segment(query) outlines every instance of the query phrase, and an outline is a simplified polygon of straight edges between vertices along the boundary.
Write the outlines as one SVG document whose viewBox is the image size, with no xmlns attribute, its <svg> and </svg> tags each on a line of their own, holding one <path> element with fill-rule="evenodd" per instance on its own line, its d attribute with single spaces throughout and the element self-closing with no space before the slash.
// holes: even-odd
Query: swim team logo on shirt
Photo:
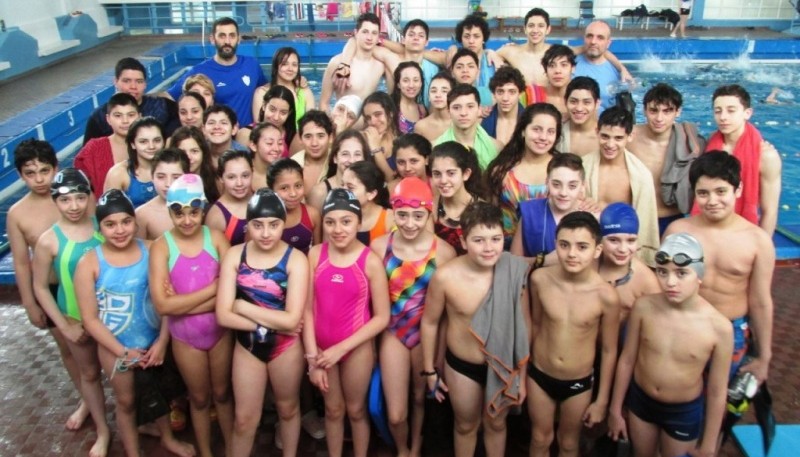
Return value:
<svg viewBox="0 0 800 457">
<path fill-rule="evenodd" d="M 132 294 L 118 294 L 101 289 L 96 292 L 98 305 L 99 317 L 104 324 L 115 336 L 121 334 L 131 324 L 133 307 Z"/>
<path fill-rule="evenodd" d="M 243 83 L 247 86 L 249 87 L 251 82 L 251 79 L 249 75 L 243 75 L 242 78 Z"/>
<path fill-rule="evenodd" d="M 344 278 L 342 274 L 333 274 L 331 277 L 331 282 L 334 283 L 338 283 L 343 284 L 344 282 Z"/>
</svg>

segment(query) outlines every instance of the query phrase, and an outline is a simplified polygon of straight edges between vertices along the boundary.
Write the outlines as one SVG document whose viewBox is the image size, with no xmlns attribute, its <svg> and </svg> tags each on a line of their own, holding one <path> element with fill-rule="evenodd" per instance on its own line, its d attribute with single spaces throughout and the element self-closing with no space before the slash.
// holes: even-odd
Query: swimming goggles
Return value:
<svg viewBox="0 0 800 457">
<path fill-rule="evenodd" d="M 51 188 L 51 196 L 56 197 L 56 196 L 65 195 L 73 193 L 77 193 L 90 194 L 91 190 L 90 186 L 86 184 L 79 184 L 75 185 L 65 186 L 60 186 Z"/>
<path fill-rule="evenodd" d="M 123 373 L 128 371 L 139 363 L 139 358 L 134 358 L 130 360 L 126 360 L 125 356 L 117 358 L 115 362 L 113 371 L 111 375 L 110 379 L 113 379 L 114 374 L 118 372 Z"/>
<path fill-rule="evenodd" d="M 655 262 L 659 265 L 664 265 L 670 262 L 674 263 L 677 267 L 684 267 L 689 265 L 692 263 L 696 263 L 703 262 L 705 258 L 693 259 L 689 255 L 682 253 L 678 253 L 672 256 L 663 251 L 658 251 L 655 255 Z"/>
<path fill-rule="evenodd" d="M 390 202 L 393 208 L 405 207 L 418 208 L 423 208 L 431 210 L 433 202 L 429 201 L 426 201 L 414 198 L 410 199 L 406 199 L 402 197 L 397 196 L 392 198 Z"/>
<path fill-rule="evenodd" d="M 184 207 L 197 208 L 204 208 L 204 202 L 202 199 L 196 198 L 187 203 L 187 204 L 176 202 L 169 204 L 169 209 L 173 211 L 173 212 L 177 212 L 181 211 Z"/>
</svg>

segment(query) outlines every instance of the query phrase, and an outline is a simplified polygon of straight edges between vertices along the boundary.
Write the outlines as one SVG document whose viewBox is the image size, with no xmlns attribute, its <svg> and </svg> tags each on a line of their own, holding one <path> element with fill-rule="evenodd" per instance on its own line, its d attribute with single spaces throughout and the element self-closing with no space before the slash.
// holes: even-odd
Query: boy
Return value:
<svg viewBox="0 0 800 457">
<path fill-rule="evenodd" d="M 525 396 L 525 386 L 520 377 L 528 357 L 528 325 L 530 321 L 527 309 L 525 282 L 528 265 L 524 260 L 503 252 L 502 211 L 489 203 L 478 201 L 469 205 L 461 215 L 462 243 L 467 253 L 439 267 L 429 283 L 421 325 L 423 371 L 419 374 L 426 378 L 428 396 L 442 402 L 445 392 L 451 392 L 455 421 L 455 456 L 474 456 L 479 426 L 483 425 L 486 456 L 504 456 L 507 429 L 505 420 L 509 407 L 521 404 Z M 445 366 L 442 379 L 434 364 L 440 320 L 444 311 L 447 316 Z"/>
<path fill-rule="evenodd" d="M 336 91 L 336 98 L 351 94 L 357 94 L 362 100 L 377 90 L 381 77 L 386 76 L 387 91 L 391 93 L 394 80 L 390 71 L 384 64 L 375 58 L 373 52 L 379 41 L 380 21 L 376 14 L 366 13 L 359 16 L 356 23 L 355 34 L 356 49 L 355 54 L 349 64 L 345 62 L 345 57 L 342 53 L 334 56 L 328 64 L 323 77 L 320 100 L 320 109 L 329 112 L 331 98 L 335 89 L 333 80 L 339 76 L 350 79 L 346 89 Z"/>
<path fill-rule="evenodd" d="M 290 157 L 303 167 L 303 178 L 305 189 L 309 192 L 319 180 L 325 170 L 330 146 L 334 133 L 334 126 L 330 118 L 325 112 L 318 110 L 309 110 L 300 120 L 298 124 L 298 133 L 304 149 L 298 152 Z"/>
<path fill-rule="evenodd" d="M 636 299 L 644 295 L 657 293 L 661 291 L 658 281 L 652 270 L 635 256 L 639 248 L 638 243 L 639 219 L 633 207 L 625 203 L 618 202 L 607 206 L 602 212 L 599 220 L 601 228 L 602 242 L 602 254 L 598 261 L 598 272 L 603 279 L 614 287 L 619 295 L 621 308 L 620 327 L 623 328 Z"/>
<path fill-rule="evenodd" d="M 137 238 L 149 240 L 155 240 L 173 227 L 173 223 L 170 217 L 166 199 L 167 192 L 172 183 L 181 176 L 189 172 L 189 158 L 182 150 L 175 148 L 168 148 L 156 153 L 152 161 L 152 180 L 157 196 L 136 209 Z"/>
<path fill-rule="evenodd" d="M 730 372 L 731 379 L 740 371 L 752 372 L 760 383 L 766 380 L 772 353 L 773 305 L 771 293 L 771 285 L 775 262 L 775 250 L 771 239 L 764 231 L 735 212 L 736 201 L 742 192 L 739 161 L 733 155 L 720 151 L 711 151 L 702 155 L 692 163 L 689 176 L 699 214 L 673 222 L 668 228 L 664 235 L 680 232 L 687 232 L 697 238 L 704 248 L 707 275 L 700 286 L 700 295 L 731 321 L 734 333 L 733 361 Z M 750 343 L 752 321 L 755 356 L 747 365 L 740 366 Z"/>
<path fill-rule="evenodd" d="M 586 212 L 578 211 L 566 215 L 559 224 L 556 233 L 556 251 L 559 264 L 534 270 L 530 276 L 530 287 L 532 327 L 532 356 L 528 368 L 528 408 L 532 423 L 532 439 L 530 453 L 532 457 L 547 457 L 554 433 L 553 426 L 558 408 L 559 418 L 558 441 L 560 456 L 577 456 L 580 432 L 583 424 L 590 428 L 604 419 L 609 398 L 617 351 L 619 316 L 619 299 L 612 286 L 605 282 L 593 268 L 594 262 L 601 254 L 599 225 L 594 216 Z M 593 373 L 598 336 L 601 340 L 600 383 L 596 400 L 592 402 Z"/>
<path fill-rule="evenodd" d="M 453 55 L 449 69 L 453 77 L 457 83 L 467 84 L 476 87 L 481 98 L 481 107 L 489 107 L 493 105 L 492 92 L 488 85 L 482 85 L 478 84 L 479 72 L 479 58 L 472 50 L 465 48 L 461 48 Z"/>
<path fill-rule="evenodd" d="M 234 140 L 234 137 L 239 129 L 238 119 L 236 114 L 229 106 L 215 104 L 208 108 L 204 113 L 204 125 L 203 132 L 208 142 L 210 151 L 212 156 L 212 164 L 215 170 L 217 167 L 219 157 L 226 151 L 230 149 L 239 150 L 248 150 L 244 146 Z"/>
<path fill-rule="evenodd" d="M 576 63 L 574 53 L 570 47 L 562 45 L 552 45 L 544 54 L 541 61 L 546 77 L 546 82 L 544 86 L 546 97 L 546 101 L 557 107 L 562 114 L 562 118 L 566 119 L 568 114 L 565 102 L 567 87 L 571 80 Z"/>
<path fill-rule="evenodd" d="M 445 71 L 441 71 L 434 76 L 430 83 L 429 90 L 429 115 L 418 122 L 415 126 L 414 132 L 420 134 L 433 143 L 443 133 L 452 126 L 450 115 L 447 104 L 447 95 L 452 88 L 456 85 L 455 81 L 449 72 Z"/>
<path fill-rule="evenodd" d="M 16 282 L 23 306 L 31 323 L 38 329 L 48 329 L 56 342 L 64 365 L 76 390 L 80 391 L 80 375 L 78 366 L 69 349 L 63 335 L 48 318 L 41 306 L 34 296 L 32 280 L 31 252 L 41 234 L 48 230 L 59 218 L 58 210 L 50 194 L 50 184 L 57 170 L 57 159 L 55 151 L 49 143 L 34 139 L 29 139 L 21 142 L 14 150 L 15 166 L 20 177 L 30 191 L 11 207 L 7 216 L 7 234 L 12 254 Z M 90 412 L 84 403 L 80 402 L 78 409 L 71 414 L 64 427 L 70 430 L 78 430 Z M 51 291 L 55 298 L 57 291 L 57 284 L 51 284 Z"/>
<path fill-rule="evenodd" d="M 571 152 L 581 156 L 585 156 L 597 150 L 597 115 L 600 102 L 600 89 L 596 81 L 588 77 L 576 77 L 570 81 L 566 88 L 565 97 L 566 109 L 569 115 L 563 125 L 561 140 L 557 149 L 563 152 Z"/>
<path fill-rule="evenodd" d="M 585 192 L 585 177 L 581 157 L 571 153 L 563 153 L 553 156 L 547 166 L 547 197 L 520 202 L 520 225 L 512 240 L 510 251 L 513 254 L 533 259 L 535 267 L 556 264 L 557 258 L 555 253 L 556 227 L 564 216 L 578 209 Z"/>
<path fill-rule="evenodd" d="M 598 122 L 599 151 L 583 157 L 583 163 L 586 174 L 587 196 L 594 199 L 603 207 L 616 202 L 624 202 L 632 205 L 639 217 L 639 240 L 643 246 L 658 247 L 658 231 L 655 192 L 650 172 L 640 160 L 626 150 L 633 127 L 633 116 L 621 107 L 613 107 L 603 112 Z M 652 265 L 653 252 L 649 249 L 641 249 L 638 256 L 649 265 Z"/>
<path fill-rule="evenodd" d="M 781 186 L 781 158 L 773 146 L 762 139 L 760 132 L 748 122 L 753 112 L 749 93 L 741 86 L 735 84 L 717 88 L 713 95 L 714 118 L 718 129 L 709 139 L 706 150 L 722 150 L 735 156 L 741 164 L 742 182 L 741 197 L 736 203 L 736 213 L 765 230 L 769 237 L 773 235 L 777 222 L 777 215 Z"/>
<path fill-rule="evenodd" d="M 524 108 L 520 101 L 520 94 L 524 92 L 525 86 L 523 75 L 515 68 L 506 66 L 499 68 L 490 81 L 489 88 L 492 92 L 495 103 L 488 116 L 482 120 L 481 125 L 489 135 L 497 139 L 503 146 L 509 142 L 516 126 L 518 120 Z"/>
<path fill-rule="evenodd" d="M 633 138 L 629 146 L 630 151 L 640 159 L 651 172 L 655 188 L 659 228 L 659 235 L 662 235 L 670 223 L 683 217 L 691 208 L 692 197 L 688 177 L 688 166 L 683 164 L 689 163 L 702 153 L 706 142 L 698 133 L 695 125 L 687 122 L 681 123 L 675 121 L 681 115 L 682 96 L 676 89 L 666 83 L 658 83 L 647 91 L 643 100 L 646 123 L 634 126 Z"/>
<path fill-rule="evenodd" d="M 117 93 L 110 98 L 106 105 L 107 113 L 105 118 L 112 131 L 110 135 L 92 139 L 87 142 L 75 157 L 73 166 L 86 174 L 90 181 L 96 197 L 101 194 L 108 172 L 115 164 L 128 159 L 128 145 L 126 139 L 129 127 L 140 117 L 139 107 L 134 97 L 126 93 Z"/>
<path fill-rule="evenodd" d="M 488 23 L 484 18 L 474 15 L 468 15 L 456 25 L 455 32 L 455 38 L 459 45 L 451 45 L 447 52 L 446 61 L 448 67 L 452 67 L 454 58 L 458 49 L 467 49 L 471 51 L 476 55 L 478 66 L 478 74 L 475 85 L 479 87 L 488 87 L 489 81 L 494 76 L 496 69 L 505 62 L 500 58 L 494 59 L 498 62 L 492 62 L 488 57 L 488 53 L 485 46 L 489 39 L 490 35 L 490 29 Z"/>
<path fill-rule="evenodd" d="M 733 349 L 731 328 L 725 318 L 698 293 L 704 274 L 704 252 L 698 240 L 686 233 L 677 233 L 666 237 L 656 257 L 658 281 L 663 292 L 638 298 L 631 314 L 625 346 L 618 364 L 612 400 L 609 411 L 609 435 L 614 439 L 631 437 L 634 456 L 670 456 L 685 455 L 714 456 L 726 402 L 726 379 L 730 364 L 729 355 Z M 622 415 L 623 398 L 629 411 L 627 425 Z M 697 446 L 699 435 L 703 440 Z"/>
<path fill-rule="evenodd" d="M 447 130 L 434 142 L 434 146 L 449 141 L 456 141 L 464 145 L 475 149 L 480 167 L 484 171 L 489 164 L 497 155 L 498 151 L 502 148 L 499 142 L 493 138 L 479 125 L 480 111 L 480 97 L 476 88 L 467 84 L 458 84 L 447 94 L 448 107 L 452 121 L 452 126 Z"/>
</svg>

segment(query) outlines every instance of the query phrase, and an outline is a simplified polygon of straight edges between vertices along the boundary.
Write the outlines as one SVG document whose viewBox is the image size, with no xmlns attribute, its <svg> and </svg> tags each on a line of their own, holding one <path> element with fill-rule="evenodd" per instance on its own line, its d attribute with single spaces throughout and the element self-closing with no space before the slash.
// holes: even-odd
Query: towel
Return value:
<svg viewBox="0 0 800 457">
<path fill-rule="evenodd" d="M 482 171 L 485 171 L 493 159 L 497 156 L 498 152 L 495 145 L 494 139 L 488 134 L 484 128 L 478 124 L 474 141 L 472 146 L 476 153 L 479 165 Z M 457 141 L 454 132 L 454 127 L 450 127 L 435 141 L 434 146 L 449 141 Z"/>
<path fill-rule="evenodd" d="M 570 122 L 567 118 L 562 124 L 562 134 L 559 142 L 556 146 L 556 151 L 563 153 L 567 152 L 571 152 Z"/>
<path fill-rule="evenodd" d="M 528 304 L 520 302 L 520 296 L 527 281 L 529 264 L 523 259 L 504 251 L 494 269 L 492 287 L 472 319 L 471 332 L 479 340 L 489 368 L 485 394 L 485 403 L 489 414 L 494 417 L 507 408 L 518 404 L 520 383 L 525 382 L 524 374 L 530 351 L 529 338 L 522 308 Z"/>
<path fill-rule="evenodd" d="M 631 186 L 632 200 L 631 205 L 636 210 L 640 223 L 638 242 L 640 249 L 638 254 L 639 258 L 649 266 L 654 267 L 654 254 L 660 244 L 655 189 L 650 171 L 638 158 L 625 149 L 624 156 Z M 600 155 L 598 151 L 583 157 L 583 164 L 586 176 L 586 186 L 588 193 L 588 197 L 596 199 L 599 194 L 599 176 Z"/>
<path fill-rule="evenodd" d="M 667 150 L 660 179 L 661 183 L 660 190 L 662 201 L 667 206 L 676 207 L 684 214 L 688 214 L 692 208 L 693 200 L 693 194 L 689 180 L 689 169 L 691 164 L 704 150 L 705 142 L 704 138 L 698 134 L 696 126 L 691 123 L 686 122 L 674 124 Z"/>
<path fill-rule="evenodd" d="M 741 162 L 741 176 L 742 194 L 735 202 L 735 212 L 757 226 L 759 222 L 758 211 L 760 200 L 760 168 L 762 136 L 752 124 L 748 122 L 742 135 L 734 146 L 733 155 Z M 717 150 L 724 150 L 724 137 L 718 130 L 711 137 L 706 147 L 706 151 Z M 692 209 L 692 215 L 699 214 L 699 208 L 695 205 Z"/>
</svg>

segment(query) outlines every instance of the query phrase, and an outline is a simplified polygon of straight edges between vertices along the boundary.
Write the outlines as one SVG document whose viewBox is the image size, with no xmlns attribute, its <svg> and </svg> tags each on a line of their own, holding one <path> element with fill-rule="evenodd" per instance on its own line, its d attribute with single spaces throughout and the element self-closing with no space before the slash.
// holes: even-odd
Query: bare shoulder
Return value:
<svg viewBox="0 0 800 457">
<path fill-rule="evenodd" d="M 318 244 L 311 247 L 308 254 L 308 258 L 309 264 L 312 268 L 316 267 L 320 256 L 322 245 Z"/>
<path fill-rule="evenodd" d="M 669 225 L 664 233 L 662 239 L 668 235 L 675 233 L 687 231 L 687 232 L 691 232 L 693 227 L 692 221 L 695 217 L 690 217 L 686 218 L 683 218 L 676 220 Z"/>
<path fill-rule="evenodd" d="M 436 242 L 436 253 L 437 265 L 444 265 L 457 256 L 455 250 L 448 242 L 437 236 L 435 236 Z"/>
<path fill-rule="evenodd" d="M 766 167 L 771 169 L 777 166 L 779 170 L 782 163 L 780 155 L 776 148 L 770 143 L 766 141 L 762 141 L 761 148 L 761 166 Z"/>
<path fill-rule="evenodd" d="M 388 240 L 391 234 L 387 233 L 377 238 L 371 242 L 369 247 L 377 256 L 382 256 L 385 251 L 388 244 Z"/>
<path fill-rule="evenodd" d="M 601 280 L 596 284 L 598 295 L 604 305 L 619 305 L 619 296 L 614 287 L 605 281 Z"/>
</svg>

